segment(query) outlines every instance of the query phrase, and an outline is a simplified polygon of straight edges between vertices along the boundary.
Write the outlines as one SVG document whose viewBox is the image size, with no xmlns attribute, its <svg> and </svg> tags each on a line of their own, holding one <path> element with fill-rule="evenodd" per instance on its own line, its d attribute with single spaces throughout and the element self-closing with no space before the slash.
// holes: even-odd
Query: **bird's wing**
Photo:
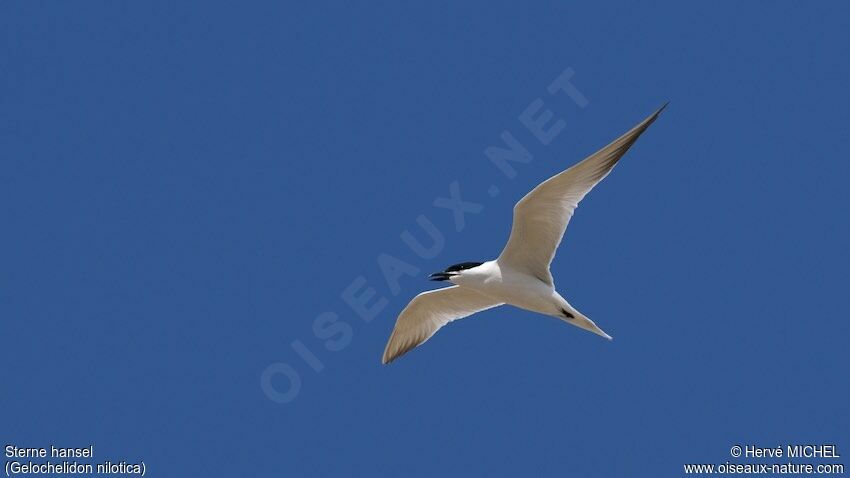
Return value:
<svg viewBox="0 0 850 478">
<path fill-rule="evenodd" d="M 415 297 L 400 314 L 384 351 L 382 363 L 387 364 L 417 346 L 425 342 L 447 323 L 502 304 L 503 303 L 470 289 L 457 286 L 450 287 L 423 292 Z"/>
<path fill-rule="evenodd" d="M 514 208 L 512 230 L 508 241 L 498 260 L 502 264 L 508 265 L 515 269 L 524 271 L 551 285 L 552 281 L 549 267 L 575 209 L 587 193 L 609 173 L 618 161 L 657 117 L 666 106 L 665 104 L 642 122 L 597 152 L 575 165 L 541 183 L 518 202 Z"/>
</svg>

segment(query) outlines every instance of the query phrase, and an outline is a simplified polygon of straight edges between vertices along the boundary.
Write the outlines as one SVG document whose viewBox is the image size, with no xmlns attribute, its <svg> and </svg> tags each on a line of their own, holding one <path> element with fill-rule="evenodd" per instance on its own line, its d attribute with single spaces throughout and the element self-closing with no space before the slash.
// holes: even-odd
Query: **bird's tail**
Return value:
<svg viewBox="0 0 850 478">
<path fill-rule="evenodd" d="M 591 332 L 612 341 L 613 338 L 596 325 L 593 321 L 570 306 L 568 306 L 562 310 L 563 314 L 560 318 L 570 324 Z"/>
</svg>

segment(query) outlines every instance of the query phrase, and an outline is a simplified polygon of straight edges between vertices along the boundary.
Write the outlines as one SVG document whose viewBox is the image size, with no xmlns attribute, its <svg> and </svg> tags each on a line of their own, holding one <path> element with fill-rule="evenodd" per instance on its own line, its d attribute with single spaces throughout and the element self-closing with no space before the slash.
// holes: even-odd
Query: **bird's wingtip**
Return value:
<svg viewBox="0 0 850 478">
<path fill-rule="evenodd" d="M 650 125 L 654 122 L 665 109 L 669 105 L 669 101 L 664 102 L 658 109 L 651 114 L 642 122 L 633 129 L 642 132 Z"/>
</svg>

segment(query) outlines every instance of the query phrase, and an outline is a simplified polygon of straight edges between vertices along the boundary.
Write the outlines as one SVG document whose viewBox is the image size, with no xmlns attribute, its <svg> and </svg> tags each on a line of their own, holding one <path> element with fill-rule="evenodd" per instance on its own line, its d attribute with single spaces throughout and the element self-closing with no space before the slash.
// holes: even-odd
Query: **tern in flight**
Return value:
<svg viewBox="0 0 850 478">
<path fill-rule="evenodd" d="M 644 131 L 653 123 L 666 105 L 602 149 L 566 170 L 541 183 L 519 201 L 513 209 L 513 224 L 508 242 L 497 259 L 486 262 L 466 262 L 450 266 L 445 271 L 431 274 L 431 280 L 452 282 L 453 286 L 424 292 L 416 296 L 399 315 L 383 354 L 382 363 L 387 364 L 429 339 L 442 327 L 448 323 L 494 307 L 506 304 L 557 318 L 611 340 L 610 336 L 572 306 L 556 291 L 550 269 L 550 265 L 576 207 L 589 191 L 605 177 Z"/>
</svg>

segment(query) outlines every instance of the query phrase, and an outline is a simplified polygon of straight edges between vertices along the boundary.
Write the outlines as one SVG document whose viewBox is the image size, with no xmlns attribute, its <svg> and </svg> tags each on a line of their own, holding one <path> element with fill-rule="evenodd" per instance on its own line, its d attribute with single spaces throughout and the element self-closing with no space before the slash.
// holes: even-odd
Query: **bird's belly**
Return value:
<svg viewBox="0 0 850 478">
<path fill-rule="evenodd" d="M 554 296 L 554 289 L 546 284 L 535 280 L 500 280 L 488 281 L 482 285 L 482 292 L 507 304 L 547 315 L 559 314 Z"/>
</svg>

